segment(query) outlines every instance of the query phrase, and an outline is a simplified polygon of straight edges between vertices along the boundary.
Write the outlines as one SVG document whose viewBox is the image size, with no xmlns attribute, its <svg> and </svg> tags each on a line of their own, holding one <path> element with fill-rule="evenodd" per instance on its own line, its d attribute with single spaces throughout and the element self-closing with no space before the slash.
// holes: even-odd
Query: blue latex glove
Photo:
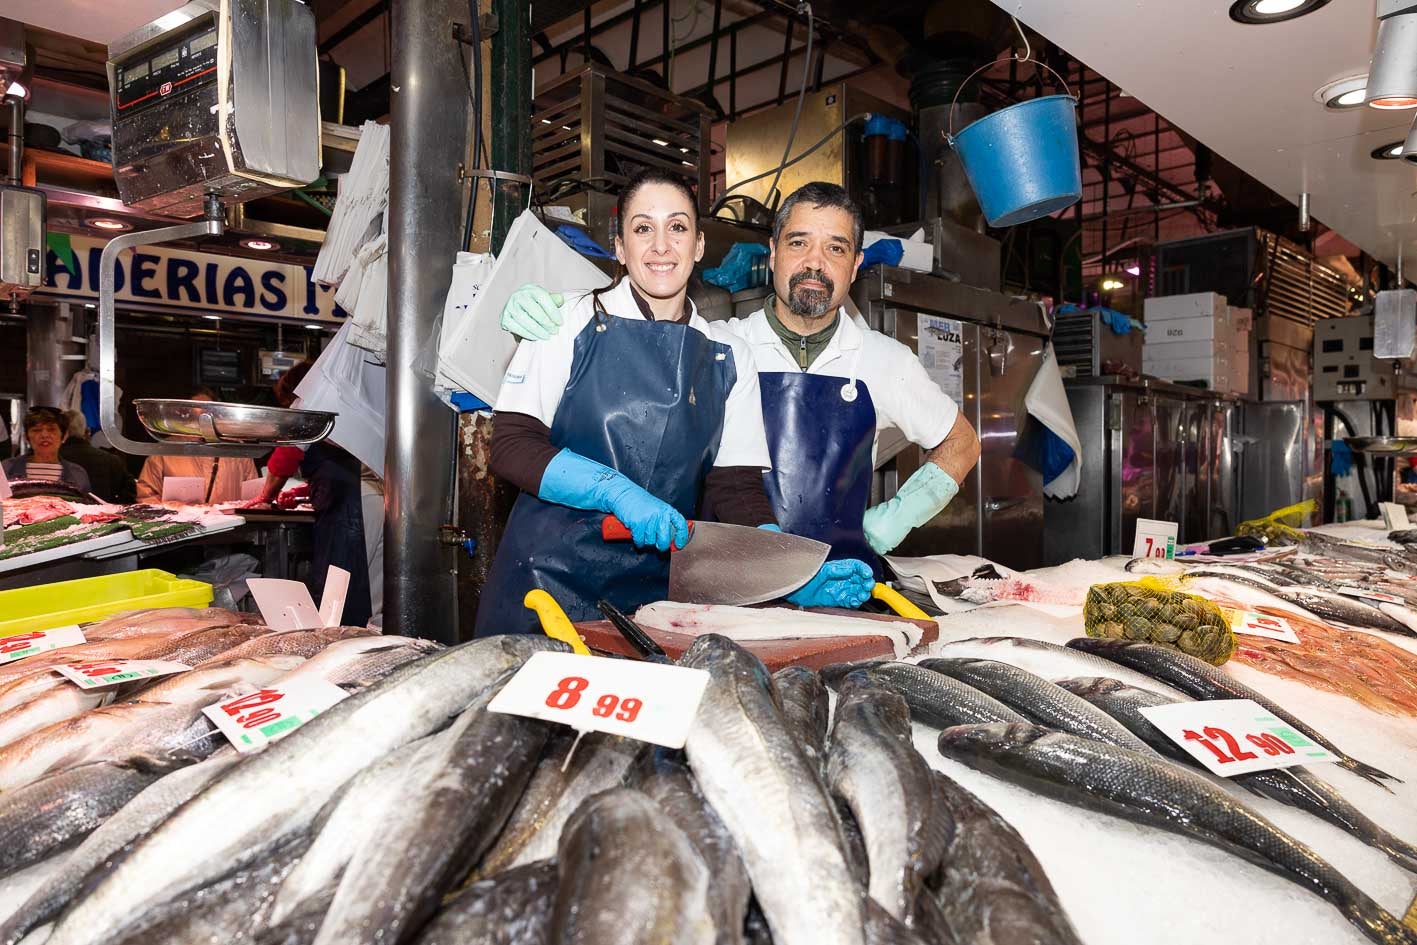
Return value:
<svg viewBox="0 0 1417 945">
<path fill-rule="evenodd" d="M 874 265 L 881 264 L 895 266 L 903 259 L 903 246 L 901 240 L 889 238 L 878 240 L 866 247 L 863 256 L 862 268 L 868 268 Z"/>
<path fill-rule="evenodd" d="M 870 598 L 875 581 L 870 567 L 863 562 L 853 559 L 826 561 L 814 577 L 804 586 L 786 597 L 787 601 L 802 607 L 831 607 L 858 608 Z"/>
<path fill-rule="evenodd" d="M 562 294 L 549 292 L 538 285 L 529 283 L 516 290 L 509 298 L 502 311 L 501 324 L 502 329 L 524 339 L 540 341 L 549 339 L 556 334 L 563 322 L 560 307 L 565 303 Z"/>
<path fill-rule="evenodd" d="M 863 521 L 864 534 L 872 548 L 879 554 L 887 554 L 902 542 L 911 530 L 924 524 L 941 511 L 958 492 L 959 485 L 953 478 L 935 463 L 928 461 L 910 477 L 893 498 L 886 502 L 866 510 Z"/>
<path fill-rule="evenodd" d="M 544 472 L 538 496 L 542 500 L 580 509 L 596 510 L 615 515 L 630 530 L 634 544 L 639 547 L 652 547 L 667 552 L 672 544 L 680 549 L 688 542 L 688 526 L 684 517 L 670 505 L 652 495 L 616 470 L 563 448 L 552 460 Z"/>
<path fill-rule="evenodd" d="M 1351 448 L 1341 440 L 1335 439 L 1331 445 L 1330 468 L 1333 475 L 1340 478 L 1349 474 L 1353 467 L 1354 460 Z"/>
</svg>

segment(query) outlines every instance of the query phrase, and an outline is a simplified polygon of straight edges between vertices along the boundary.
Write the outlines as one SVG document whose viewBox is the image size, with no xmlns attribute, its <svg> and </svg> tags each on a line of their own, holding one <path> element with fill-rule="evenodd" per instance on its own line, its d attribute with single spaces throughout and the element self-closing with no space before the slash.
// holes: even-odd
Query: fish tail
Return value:
<svg viewBox="0 0 1417 945">
<path fill-rule="evenodd" d="M 1368 897 L 1359 893 L 1339 907 L 1347 920 L 1365 934 L 1366 938 L 1381 945 L 1417 945 L 1417 932 L 1407 926 L 1396 916 L 1390 913 Z"/>
<path fill-rule="evenodd" d="M 1338 762 L 1341 766 L 1383 788 L 1390 793 L 1394 793 L 1383 781 L 1392 781 L 1398 783 L 1404 783 L 1399 778 L 1370 765 L 1345 756 Z"/>
</svg>

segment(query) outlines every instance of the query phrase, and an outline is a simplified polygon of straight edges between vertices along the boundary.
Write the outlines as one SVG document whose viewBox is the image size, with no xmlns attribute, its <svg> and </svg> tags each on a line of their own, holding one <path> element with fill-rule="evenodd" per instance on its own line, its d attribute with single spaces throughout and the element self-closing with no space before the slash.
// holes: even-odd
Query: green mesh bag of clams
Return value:
<svg viewBox="0 0 1417 945">
<path fill-rule="evenodd" d="M 1202 598 L 1176 590 L 1166 582 L 1152 577 L 1137 581 L 1093 585 L 1088 592 L 1084 606 L 1085 631 L 1089 637 L 1153 643 L 1174 648 L 1217 666 L 1229 659 L 1236 646 L 1234 634 L 1225 617 L 1216 605 Z"/>
</svg>

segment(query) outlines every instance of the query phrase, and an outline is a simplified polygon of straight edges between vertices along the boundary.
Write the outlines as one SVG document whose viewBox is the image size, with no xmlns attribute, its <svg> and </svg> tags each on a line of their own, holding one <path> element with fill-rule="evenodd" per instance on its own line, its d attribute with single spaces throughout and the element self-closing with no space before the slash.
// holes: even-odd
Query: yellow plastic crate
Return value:
<svg viewBox="0 0 1417 945">
<path fill-rule="evenodd" d="M 199 581 L 179 578 L 168 572 L 156 569 L 144 570 L 0 591 L 0 637 L 93 621 L 123 611 L 159 607 L 206 607 L 213 599 L 212 585 Z"/>
</svg>

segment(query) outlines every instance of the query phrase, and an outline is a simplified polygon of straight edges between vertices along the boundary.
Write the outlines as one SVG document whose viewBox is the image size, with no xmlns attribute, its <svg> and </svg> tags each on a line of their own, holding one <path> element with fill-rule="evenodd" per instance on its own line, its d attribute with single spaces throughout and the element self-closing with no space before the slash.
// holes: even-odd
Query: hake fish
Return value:
<svg viewBox="0 0 1417 945">
<path fill-rule="evenodd" d="M 939 872 L 932 882 L 932 895 L 943 915 L 945 926 L 960 945 L 1082 945 L 1043 868 L 1017 830 L 980 799 L 944 775 L 934 773 L 935 815 L 945 821 L 947 841 Z"/>
<path fill-rule="evenodd" d="M 616 788 L 587 799 L 568 821 L 560 839 L 557 858 L 558 882 L 549 940 L 554 945 L 711 945 L 715 942 L 709 871 L 684 833 L 649 797 L 631 788 Z"/>
<path fill-rule="evenodd" d="M 1204 777 L 1158 757 L 1029 724 L 992 724 L 954 727 L 941 733 L 938 749 L 947 757 L 1045 796 L 1074 805 L 1197 839 L 1233 854 L 1293 882 L 1327 901 L 1371 940 L 1382 945 L 1414 945 L 1417 936 L 1300 841 L 1287 834 Z"/>
<path fill-rule="evenodd" d="M 1024 721 L 1024 717 L 993 697 L 959 680 L 912 664 L 899 662 L 861 662 L 828 666 L 821 671 L 822 678 L 836 689 L 850 673 L 863 672 L 876 684 L 895 692 L 905 700 L 913 720 L 937 728 L 976 723 Z"/>
<path fill-rule="evenodd" d="M 913 745 L 910 711 L 901 695 L 875 684 L 868 672 L 848 673 L 840 690 L 827 758 L 827 780 L 832 793 L 845 802 L 862 833 L 867 852 L 869 896 L 895 919 L 903 922 L 910 921 L 925 880 L 939 864 L 945 840 L 932 807 L 933 796 L 931 768 Z"/>
<path fill-rule="evenodd" d="M 810 758 L 820 765 L 824 764 L 826 739 L 830 717 L 830 705 L 827 690 L 817 672 L 799 666 L 789 666 L 773 674 L 773 681 L 781 702 L 784 717 L 790 729 L 798 735 L 801 745 Z"/>
<path fill-rule="evenodd" d="M 449 728 L 422 749 L 418 761 L 433 773 L 404 785 L 404 803 L 393 806 L 379 833 L 369 837 L 350 859 L 313 945 L 345 945 L 352 942 L 401 942 L 434 912 L 442 893 L 462 879 L 496 836 L 525 787 L 546 742 L 551 723 L 487 710 L 487 705 L 510 673 L 484 691 Z"/>
<path fill-rule="evenodd" d="M 646 754 L 632 773 L 629 784 L 651 798 L 689 839 L 712 877 L 709 891 L 718 945 L 742 945 L 744 923 L 752 891 L 746 867 L 735 843 L 721 819 L 704 798 L 695 781 L 682 751 L 657 747 Z"/>
<path fill-rule="evenodd" d="M 862 945 L 864 934 L 864 894 L 851 875 L 833 805 L 813 765 L 801 750 L 773 701 L 770 676 L 758 659 L 724 636 L 701 635 L 680 659 L 680 665 L 706 670 L 712 675 L 685 748 L 699 788 L 723 821 L 743 855 L 756 896 L 778 945 Z"/>
<path fill-rule="evenodd" d="M 415 945 L 548 945 L 558 881 L 558 870 L 555 860 L 543 860 L 505 871 L 491 878 L 473 883 L 448 900 L 415 941 Z"/>
<path fill-rule="evenodd" d="M 1229 777 L 1229 781 L 1254 793 L 1307 812 L 1343 830 L 1351 836 L 1378 850 L 1404 869 L 1417 874 L 1417 848 L 1386 831 L 1351 804 L 1334 788 L 1301 766 L 1264 770 Z M 1176 701 L 1108 678 L 1059 679 L 1057 683 L 1102 709 L 1165 756 L 1192 767 L 1203 767 L 1188 753 L 1166 736 L 1141 713 L 1140 709 L 1170 704 Z"/>
<path fill-rule="evenodd" d="M 399 746 L 441 728 L 506 671 L 522 664 L 532 653 L 544 650 L 567 651 L 565 645 L 542 636 L 496 636 L 445 649 L 401 668 L 378 683 L 347 698 L 281 740 L 250 757 L 181 808 L 96 879 L 90 891 L 61 917 L 50 940 L 53 945 L 99 945 L 135 925 L 159 904 L 252 862 L 303 832 L 330 796 L 354 775 Z"/>
<path fill-rule="evenodd" d="M 1226 673 L 1194 657 L 1161 646 L 1126 641 L 1079 638 L 1068 642 L 1068 647 L 1097 655 L 1160 680 L 1196 699 L 1251 699 L 1311 740 L 1339 756 L 1339 765 L 1377 784 L 1383 779 L 1401 781 L 1375 767 L 1353 759 L 1311 727 L 1256 690 L 1242 684 Z"/>
<path fill-rule="evenodd" d="M 188 761 L 205 756 L 218 747 L 221 737 L 201 709 L 229 697 L 256 689 L 294 669 L 304 658 L 293 656 L 275 656 L 256 659 L 245 659 L 180 673 L 144 689 L 128 701 L 112 704 L 35 731 L 0 750 L 0 791 L 10 791 L 32 783 L 47 775 L 92 762 L 152 759 L 158 764 L 186 757 Z"/>
<path fill-rule="evenodd" d="M 920 664 L 923 668 L 956 678 L 997 698 L 1027 718 L 1042 725 L 1149 754 L 1153 750 L 1112 718 L 1086 701 L 1033 673 L 1000 661 L 964 658 L 924 659 Z"/>
</svg>

